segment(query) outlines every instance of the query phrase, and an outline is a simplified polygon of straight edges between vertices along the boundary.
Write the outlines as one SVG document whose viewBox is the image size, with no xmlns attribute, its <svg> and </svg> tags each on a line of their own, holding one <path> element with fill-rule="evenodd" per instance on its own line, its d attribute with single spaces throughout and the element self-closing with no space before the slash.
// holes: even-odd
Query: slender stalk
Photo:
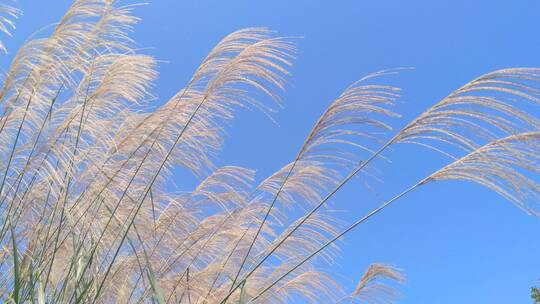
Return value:
<svg viewBox="0 0 540 304">
<path fill-rule="evenodd" d="M 255 301 L 260 297 L 283 279 L 300 267 L 316 255 L 342 237 L 346 234 L 353 230 L 373 216 L 380 212 L 394 202 L 426 183 L 430 179 L 428 177 L 413 185 L 384 203 L 351 225 L 346 229 L 327 242 L 302 260 L 292 268 L 278 278 L 251 299 L 251 301 Z"/>
<path fill-rule="evenodd" d="M 32 101 L 32 97 L 31 96 L 28 102 L 27 102 L 23 116 L 20 124 L 17 131 L 10 155 L 9 155 L 7 163 L 5 172 L 3 176 L 2 181 L 0 185 L 0 195 L 2 195 L 5 184 L 13 158 L 22 130 L 24 124 L 26 120 L 27 114 Z"/>
<path fill-rule="evenodd" d="M 296 156 L 292 164 L 278 190 L 273 197 L 272 201 L 265 214 L 262 221 L 259 225 L 256 234 L 251 242 L 235 276 L 231 285 L 230 293 L 233 292 L 233 289 L 237 289 L 240 285 L 239 283 L 237 287 L 234 286 L 250 254 L 252 249 L 256 242 L 276 202 L 283 190 L 293 171 L 305 152 L 308 144 L 311 140 L 315 134 L 318 127 L 323 121 L 324 114 L 323 114 L 311 130 L 308 136 L 302 145 L 300 150 Z"/>
<path fill-rule="evenodd" d="M 148 150 L 145 154 L 143 158 L 140 162 L 134 174 L 131 178 L 122 195 L 120 198 L 118 203 L 113 211 L 113 213 L 109 219 L 107 223 L 100 236 L 100 240 L 102 238 L 109 224 L 112 217 L 116 212 L 116 211 L 119 206 L 121 201 L 126 194 L 131 184 L 137 175 L 140 169 L 144 163 L 146 159 L 150 154 L 150 152 L 153 148 L 162 132 L 168 119 L 160 123 L 160 125 L 155 128 L 152 132 L 158 130 L 157 134 Z M 182 95 L 178 98 L 172 111 L 166 116 L 169 118 L 179 104 L 186 92 L 191 86 L 193 80 L 191 80 L 187 88 L 183 91 Z M 139 146 L 137 150 L 141 147 L 147 139 L 149 139 L 150 134 Z M 100 192 L 101 193 L 104 191 L 108 185 L 106 183 Z M 94 255 L 96 248 L 97 250 L 97 244 L 96 247 L 92 250 L 91 257 Z M 88 268 L 89 263 L 86 263 L 83 273 Z M 94 303 L 97 298 L 98 293 L 96 293 L 96 297 L 94 299 Z M 115 175 L 119 173 L 120 169 L 115 172 Z M 193 116 L 191 116 L 189 122 L 191 122 Z M 124 162 L 125 165 L 129 160 L 129 159 Z M 186 129 L 187 123 L 182 132 Z M 137 208 L 137 212 L 140 207 L 143 203 Z M 104 280 L 100 286 L 101 287 L 103 286 Z M 198 110 L 200 105 L 195 109 Z M 110 270 L 109 266 L 108 273 Z M 83 196 L 81 194 L 80 198 Z M 99 244 L 99 241 L 96 243 Z M 142 201 L 144 202 L 144 198 Z"/>
<path fill-rule="evenodd" d="M 190 266 L 196 261 L 196 257 L 199 255 L 209 242 L 217 233 L 223 226 L 235 213 L 240 211 L 240 209 L 236 209 L 227 215 L 220 223 L 216 224 L 212 232 L 205 243 L 201 247 L 198 254 L 193 258 L 189 265 Z M 187 246 L 173 261 L 166 261 L 164 266 L 161 267 L 160 272 L 167 272 L 176 262 L 179 259 L 199 242 L 205 238 L 205 235 L 203 235 L 192 242 L 192 244 Z M 171 221 L 167 226 L 152 249 L 150 256 L 151 257 L 154 255 L 159 245 L 163 239 L 166 232 L 172 224 Z M 186 242 L 188 240 L 185 240 L 172 250 L 174 252 L 178 251 Z M 142 274 L 140 274 L 136 282 L 140 280 Z M 132 290 L 129 299 L 131 299 L 134 290 Z M 173 288 L 173 290 L 177 288 L 178 284 Z M 171 296 L 170 295 L 167 301 L 169 301 Z M 185 275 L 185 271 L 181 276 Z M 174 215 L 177 216 L 177 213 Z"/>
<path fill-rule="evenodd" d="M 206 302 L 214 288 L 215 285 L 222 274 L 224 270 L 230 259 L 243 239 L 247 234 L 248 230 L 249 232 L 249 227 L 247 227 L 233 248 L 230 252 L 225 260 L 222 264 L 220 272 L 217 275 L 213 281 L 211 286 L 207 293 L 205 300 L 205 302 Z"/>
<path fill-rule="evenodd" d="M 222 225 L 227 222 L 227 221 L 233 213 L 230 213 L 218 226 L 220 227 L 216 227 L 207 239 L 206 241 L 197 252 L 193 257 L 188 265 L 186 270 L 182 275 L 178 281 L 173 288 L 173 291 L 175 291 L 181 281 L 181 280 L 189 269 L 196 261 L 199 256 L 203 251 L 208 244 L 219 231 L 219 229 Z M 175 259 L 169 264 L 171 268 L 173 266 L 177 259 Z M 198 240 L 193 244 L 187 249 L 191 249 L 202 237 Z M 173 293 L 171 293 L 168 298 L 166 303 L 168 303 L 170 300 Z M 187 252 L 188 250 L 184 251 Z"/>
<path fill-rule="evenodd" d="M 165 157 L 161 163 L 156 173 L 151 180 L 140 201 L 136 209 L 132 219 L 129 224 L 115 253 L 111 262 L 108 267 L 102 280 L 97 290 L 96 295 L 92 303 L 95 303 L 112 267 L 116 258 L 127 235 L 142 205 L 149 193 L 158 176 L 160 175 L 161 171 L 164 167 L 172 153 L 180 141 L 183 135 L 190 125 L 196 115 L 209 96 L 207 92 L 201 101 L 197 106 L 176 138 L 173 144 L 168 151 Z M 225 73 L 231 68 L 231 62 L 220 72 Z M 142 167 L 144 161 L 140 163 Z M 121 201 L 124 196 L 119 200 Z"/>
<path fill-rule="evenodd" d="M 191 295 L 189 283 L 190 279 L 189 273 L 190 275 L 189 268 L 188 266 L 187 270 L 186 281 L 186 285 L 187 291 L 186 291 L 188 298 L 188 304 L 191 304 Z"/>
<path fill-rule="evenodd" d="M 68 202 L 69 190 L 71 184 L 72 176 L 73 164 L 77 156 L 79 145 L 80 140 L 83 129 L 83 124 L 86 107 L 89 100 L 89 96 L 90 84 L 88 84 L 85 94 L 84 100 L 82 106 L 82 110 L 74 146 L 72 154 L 73 155 L 69 163 L 68 168 L 66 171 L 64 179 L 66 180 L 65 192 L 62 207 L 60 221 L 58 226 L 61 227 L 64 219 L 65 211 L 66 206 Z M 44 289 L 46 289 L 53 266 L 58 248 L 58 243 L 60 239 L 61 229 L 59 229 L 56 235 L 54 248 L 53 255 L 51 260 L 49 269 L 45 283 Z"/>
<path fill-rule="evenodd" d="M 155 175 L 154 175 L 136 209 L 135 213 L 126 230 L 115 253 L 111 262 L 108 267 L 102 280 L 96 292 L 96 295 L 91 303 L 95 303 L 113 265 L 115 260 L 128 233 L 143 203 L 148 195 L 151 188 L 160 174 L 166 163 L 185 132 L 193 120 L 195 116 L 206 100 L 208 96 L 206 95 L 198 105 L 175 140 L 164 159 L 161 163 Z M 144 159 L 140 164 L 139 169 L 144 162 Z M 119 203 L 122 200 L 123 196 L 119 199 Z M 137 174 L 135 172 L 133 179 Z"/>
<path fill-rule="evenodd" d="M 357 174 L 368 164 L 377 157 L 387 148 L 393 143 L 396 137 L 393 137 L 377 151 L 370 156 L 366 161 L 360 163 L 360 165 L 347 176 L 343 179 L 341 183 L 336 186 L 331 192 L 300 221 L 287 233 L 285 237 L 281 239 L 279 243 L 274 246 L 271 251 L 260 260 L 244 277 L 237 285 L 232 287 L 229 293 L 221 303 L 225 303 L 230 296 L 240 287 L 242 283 L 246 281 L 279 247 L 283 243 L 302 225 L 332 197 L 351 179 Z"/>
<path fill-rule="evenodd" d="M 301 153 L 299 153 L 292 165 L 280 187 L 277 192 L 274 196 L 272 201 L 265 214 L 262 221 L 259 225 L 256 233 L 252 241 L 251 241 L 247 251 L 243 258 L 241 263 L 231 285 L 230 293 L 234 287 L 237 280 L 251 252 L 251 251 L 255 244 L 274 206 L 287 181 L 292 174 L 293 170 L 300 158 Z"/>
</svg>

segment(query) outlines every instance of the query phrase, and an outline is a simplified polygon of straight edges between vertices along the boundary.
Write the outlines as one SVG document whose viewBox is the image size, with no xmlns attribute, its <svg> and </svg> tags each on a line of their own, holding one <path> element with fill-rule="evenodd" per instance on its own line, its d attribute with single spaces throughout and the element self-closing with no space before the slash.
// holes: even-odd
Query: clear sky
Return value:
<svg viewBox="0 0 540 304">
<path fill-rule="evenodd" d="M 280 0 L 263 1 L 243 0 L 147 0 L 150 4 L 136 10 L 143 19 L 134 35 L 140 46 L 163 61 L 160 65 L 161 78 L 155 88 L 160 100 L 165 100 L 186 84 L 191 74 L 214 44 L 227 34 L 242 27 L 266 26 L 285 36 L 300 36 L 298 57 L 292 70 L 293 80 L 283 97 L 286 107 L 275 116 L 278 127 L 259 113 L 241 113 L 230 130 L 221 163 L 256 168 L 261 179 L 292 160 L 312 125 L 330 102 L 348 85 L 366 74 L 382 69 L 407 66 L 416 68 L 401 75 L 399 84 L 404 90 L 404 96 L 397 109 L 404 117 L 396 126 L 403 125 L 425 109 L 468 81 L 484 73 L 506 67 L 540 67 L 540 2 L 531 0 L 464 0 L 442 1 L 398 0 L 302 1 Z M 530 303 L 529 288 L 540 279 L 540 220 L 528 216 L 496 194 L 474 184 L 446 182 L 427 186 L 410 195 L 348 235 L 343 244 L 343 253 L 335 265 L 336 277 L 351 289 L 366 266 L 373 262 L 390 263 L 406 270 L 407 282 L 403 288 L 403 303 Z M 339 214 L 343 220 L 350 221 L 361 216 L 383 199 L 391 197 L 404 187 L 429 173 L 440 164 L 441 157 L 409 147 L 396 147 L 388 155 L 394 163 L 379 168 L 384 187 L 378 186 L 376 195 L 368 194 L 359 181 L 353 181 L 334 198 L 334 208 L 347 211 Z M 18 0 L 17 5 L 25 11 L 13 39 L 5 42 L 11 51 L 33 31 L 58 19 L 70 2 L 66 0 Z"/>
</svg>

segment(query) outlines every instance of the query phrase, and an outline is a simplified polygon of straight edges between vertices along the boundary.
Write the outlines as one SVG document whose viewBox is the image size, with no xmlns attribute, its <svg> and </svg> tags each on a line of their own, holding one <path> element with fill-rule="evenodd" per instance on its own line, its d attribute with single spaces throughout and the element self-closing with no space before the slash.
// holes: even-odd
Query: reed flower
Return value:
<svg viewBox="0 0 540 304">
<path fill-rule="evenodd" d="M 0 283 L 1 302 L 26 303 L 244 303 L 335 302 L 388 303 L 397 297 L 396 283 L 405 281 L 401 269 L 377 262 L 368 268 L 353 291 L 344 290 L 325 267 L 338 259 L 338 239 L 410 192 L 437 181 L 464 180 L 485 186 L 533 216 L 539 216 L 540 188 L 538 181 L 540 153 L 540 122 L 531 110 L 540 104 L 540 68 L 516 68 L 500 70 L 479 77 L 444 98 L 400 130 L 392 129 L 401 116 L 392 107 L 400 97 L 400 88 L 384 83 L 401 70 L 385 70 L 365 76 L 338 94 L 318 120 L 291 162 L 262 180 L 256 178 L 254 170 L 235 166 L 216 167 L 215 161 L 224 141 L 224 131 L 239 108 L 256 109 L 268 114 L 281 105 L 280 92 L 285 89 L 296 50 L 291 38 L 279 37 L 266 28 L 247 28 L 232 33 L 219 42 L 197 68 L 189 82 L 167 101 L 157 103 L 151 91 L 158 76 L 155 58 L 139 53 L 128 33 L 139 20 L 133 15 L 134 5 L 121 6 L 114 0 L 76 0 L 46 37 L 36 37 L 20 46 L 0 85 Z M 324 206 L 341 188 L 357 175 L 370 172 L 375 159 L 383 158 L 388 148 L 410 143 L 431 150 L 448 160 L 448 164 L 388 200 L 347 227 Z M 175 168 L 185 168 L 199 180 L 197 187 L 187 192 L 171 186 Z M 0 6 L 0 32 L 10 35 L 20 11 L 8 6 Z"/>
</svg>

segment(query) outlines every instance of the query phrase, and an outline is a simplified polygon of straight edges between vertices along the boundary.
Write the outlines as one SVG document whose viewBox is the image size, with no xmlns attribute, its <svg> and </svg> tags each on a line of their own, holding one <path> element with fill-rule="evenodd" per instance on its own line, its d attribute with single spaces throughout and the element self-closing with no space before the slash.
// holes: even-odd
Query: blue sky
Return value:
<svg viewBox="0 0 540 304">
<path fill-rule="evenodd" d="M 229 136 L 222 155 L 222 164 L 239 165 L 257 169 L 259 178 L 263 178 L 293 159 L 305 136 L 325 108 L 346 86 L 370 72 L 393 67 L 412 67 L 416 68 L 400 75 L 398 83 L 403 89 L 403 98 L 397 108 L 404 118 L 395 127 L 405 124 L 428 107 L 473 78 L 487 72 L 506 67 L 540 67 L 540 2 L 531 0 L 447 1 L 352 0 L 348 1 L 289 1 L 155 0 L 136 11 L 143 20 L 134 35 L 140 46 L 162 61 L 156 91 L 161 100 L 167 99 L 185 84 L 206 53 L 226 34 L 243 27 L 266 26 L 285 36 L 300 36 L 298 57 L 292 70 L 292 83 L 284 94 L 285 108 L 275 115 L 278 127 L 259 113 L 241 113 L 228 132 Z M 402 289 L 404 303 L 529 303 L 529 287 L 540 279 L 540 220 L 528 216 L 496 194 L 476 185 L 464 183 L 442 183 L 427 186 L 410 195 L 348 235 L 343 245 L 343 253 L 335 266 L 336 276 L 350 288 L 367 265 L 375 261 L 393 264 L 405 270 L 408 281 Z M 360 217 L 384 198 L 388 198 L 432 171 L 441 163 L 440 157 L 411 147 L 398 147 L 388 154 L 393 164 L 380 167 L 384 187 L 379 186 L 377 195 L 368 194 L 358 181 L 353 181 L 334 198 L 334 207 L 343 211 L 339 217 L 348 222 Z M 25 11 L 13 39 L 5 42 L 11 50 L 35 30 L 58 19 L 70 2 L 65 0 L 45 1 L 19 0 L 17 5 Z"/>
</svg>

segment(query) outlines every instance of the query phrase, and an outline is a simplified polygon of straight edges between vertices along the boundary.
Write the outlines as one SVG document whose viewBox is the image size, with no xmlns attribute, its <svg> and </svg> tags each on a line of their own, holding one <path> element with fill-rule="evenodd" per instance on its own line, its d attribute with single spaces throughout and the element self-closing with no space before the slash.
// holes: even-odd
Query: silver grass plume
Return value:
<svg viewBox="0 0 540 304">
<path fill-rule="evenodd" d="M 287 303 L 294 300 L 315 303 L 348 300 L 376 303 L 389 303 L 397 292 L 385 282 L 404 280 L 399 270 L 379 263 L 370 266 L 349 298 L 325 267 L 335 262 L 338 253 L 337 240 L 409 192 L 431 182 L 460 179 L 475 182 L 492 189 L 531 214 L 538 215 L 538 120 L 529 110 L 538 107 L 540 70 L 532 68 L 505 69 L 484 75 L 458 89 L 401 129 L 386 144 L 381 140 L 392 131 L 392 120 L 400 116 L 391 109 L 399 96 L 399 88 L 381 83 L 381 77 L 397 73 L 393 69 L 371 74 L 352 84 L 328 106 L 304 141 L 293 160 L 259 183 L 253 170 L 235 166 L 217 167 L 214 163 L 224 141 L 225 130 L 239 108 L 259 109 L 267 115 L 280 105 L 279 92 L 284 89 L 295 50 L 290 38 L 277 37 L 266 28 L 242 29 L 227 36 L 213 48 L 184 87 L 167 102 L 155 105 L 152 86 L 157 77 L 155 59 L 139 53 L 128 34 L 139 20 L 131 14 L 135 7 L 110 0 L 76 0 L 59 22 L 23 45 L 17 52 L 0 88 L 0 155 L 5 161 L 1 163 L 0 209 L 3 217 L 0 227 L 0 288 L 2 301 L 50 303 L 169 302 L 192 303 Z M 352 178 L 366 172 L 388 147 L 401 143 L 414 143 L 442 153 L 454 161 L 387 201 L 346 229 L 324 205 Z M 190 190 L 171 187 L 170 180 L 177 166 L 191 171 L 200 181 Z M 10 30 L 11 20 L 1 17 L 0 32 Z M 4 9 L 5 14 L 15 18 L 19 11 Z"/>
</svg>

